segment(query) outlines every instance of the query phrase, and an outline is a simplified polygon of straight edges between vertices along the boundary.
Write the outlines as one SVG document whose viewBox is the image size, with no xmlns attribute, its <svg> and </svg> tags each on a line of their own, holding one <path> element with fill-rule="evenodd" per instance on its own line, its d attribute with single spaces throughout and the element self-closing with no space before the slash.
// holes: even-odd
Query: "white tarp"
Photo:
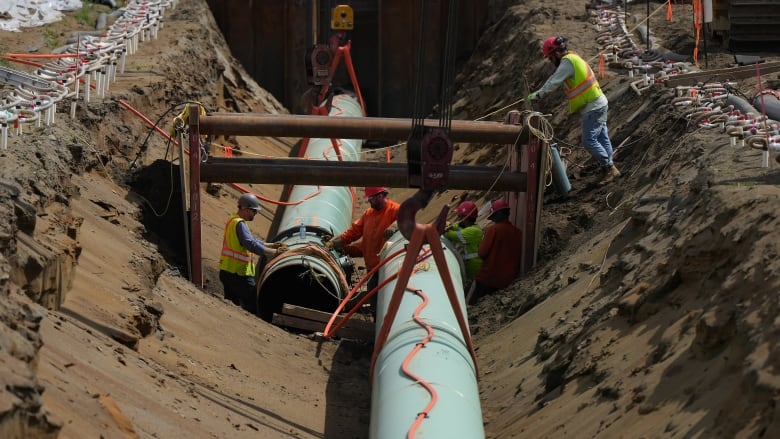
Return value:
<svg viewBox="0 0 780 439">
<path fill-rule="evenodd" d="M 5 31 L 20 31 L 21 28 L 41 26 L 45 24 L 58 21 L 64 17 L 61 11 L 70 11 L 82 9 L 82 0 L 0 0 L 0 30 Z"/>
</svg>

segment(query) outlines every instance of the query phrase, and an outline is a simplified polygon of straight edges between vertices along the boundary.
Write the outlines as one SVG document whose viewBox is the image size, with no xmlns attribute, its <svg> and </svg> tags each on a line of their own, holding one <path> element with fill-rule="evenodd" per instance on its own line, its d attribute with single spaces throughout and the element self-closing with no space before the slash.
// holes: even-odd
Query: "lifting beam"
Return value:
<svg viewBox="0 0 780 439">
<path fill-rule="evenodd" d="M 190 148 L 190 162 L 191 250 L 192 282 L 202 287 L 200 195 L 200 181 L 217 182 L 278 183 L 318 184 L 326 186 L 356 186 L 379 185 L 395 187 L 407 187 L 407 164 L 281 159 L 224 159 L 212 158 L 201 164 L 201 135 L 268 136 L 302 138 L 330 138 L 396 141 L 408 138 L 412 127 L 412 119 L 372 118 L 334 118 L 317 116 L 216 113 L 201 115 L 196 107 L 189 112 Z M 449 135 L 453 142 L 489 144 L 504 144 L 510 147 L 512 159 L 508 170 L 502 172 L 502 168 L 451 164 L 448 188 L 461 189 L 507 191 L 516 195 L 509 200 L 517 217 L 514 221 L 531 238 L 524 249 L 523 272 L 527 271 L 534 264 L 542 186 L 536 181 L 544 172 L 544 162 L 538 158 L 544 156 L 544 147 L 525 125 L 533 125 L 537 119 L 530 117 L 524 121 L 518 112 L 511 112 L 507 123 L 467 121 L 452 121 Z M 435 127 L 439 121 L 425 120 L 424 125 Z M 520 205 L 525 205 L 525 218 L 520 217 Z"/>
<path fill-rule="evenodd" d="M 294 183 L 304 185 L 341 186 L 376 186 L 407 187 L 408 166 L 404 163 L 345 162 L 317 160 L 282 159 L 210 158 L 208 162 L 201 164 L 201 181 L 220 183 L 240 182 L 247 183 L 278 184 Z M 462 190 L 467 189 L 505 191 L 524 191 L 526 187 L 526 174 L 509 172 L 498 175 L 500 170 L 494 167 L 465 165 L 450 165 L 448 189 Z"/>
<path fill-rule="evenodd" d="M 199 117 L 200 133 L 216 135 L 295 137 L 322 138 L 343 138 L 350 139 L 404 141 L 408 138 L 412 125 L 412 119 L 392 118 L 350 118 L 346 117 L 332 118 L 304 115 L 282 115 L 214 113 Z M 528 138 L 528 131 L 521 125 L 509 125 L 498 122 L 488 122 L 453 120 L 449 135 L 452 142 L 504 144 L 524 143 Z M 425 120 L 425 126 L 438 127 L 438 120 Z"/>
</svg>

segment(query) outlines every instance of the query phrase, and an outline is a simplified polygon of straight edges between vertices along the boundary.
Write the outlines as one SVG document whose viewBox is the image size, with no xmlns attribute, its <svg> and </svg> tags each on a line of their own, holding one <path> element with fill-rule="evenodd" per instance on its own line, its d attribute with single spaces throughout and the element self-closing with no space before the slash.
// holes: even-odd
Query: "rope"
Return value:
<svg viewBox="0 0 780 439">
<path fill-rule="evenodd" d="M 298 256 L 309 256 L 326 265 L 330 268 L 330 272 L 336 275 L 337 280 L 340 288 L 336 291 L 349 291 L 349 284 L 343 270 L 338 263 L 330 254 L 326 249 L 318 245 L 310 244 L 305 246 L 292 248 L 280 254 L 285 258 L 290 258 Z M 336 292 L 330 292 L 325 285 L 320 282 L 318 278 L 319 275 L 310 268 L 309 271 L 302 273 L 302 275 L 308 274 L 316 281 L 332 296 L 338 300 L 342 300 Z M 274 264 L 269 263 L 279 255 L 268 261 L 261 274 L 260 279 L 264 278 L 267 272 Z"/>
<path fill-rule="evenodd" d="M 441 97 L 441 114 L 439 123 L 440 127 L 444 127 L 449 134 L 450 131 L 453 111 L 452 107 L 453 99 L 455 61 L 456 35 L 458 13 L 458 0 L 449 1 L 447 29 L 445 44 L 445 54 L 443 66 Z M 422 64 L 417 67 L 422 69 Z"/>
<path fill-rule="evenodd" d="M 423 110 L 424 101 L 423 92 L 423 85 L 425 82 L 425 69 L 423 68 L 425 60 L 425 39 L 424 37 L 428 2 L 420 1 L 420 26 L 418 32 L 417 53 L 418 51 L 416 79 L 414 86 L 414 96 L 412 118 L 412 129 L 411 138 L 416 139 L 421 139 L 423 135 L 422 130 L 424 121 Z"/>
</svg>

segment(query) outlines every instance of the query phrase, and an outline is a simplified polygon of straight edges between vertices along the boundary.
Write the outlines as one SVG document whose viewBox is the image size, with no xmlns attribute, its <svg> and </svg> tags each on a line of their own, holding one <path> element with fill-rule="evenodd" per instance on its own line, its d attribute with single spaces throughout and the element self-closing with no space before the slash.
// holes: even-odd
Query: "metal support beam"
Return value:
<svg viewBox="0 0 780 439">
<path fill-rule="evenodd" d="M 232 182 L 278 184 L 294 182 L 301 185 L 346 186 L 374 186 L 407 187 L 408 169 L 405 163 L 344 162 L 292 159 L 272 159 L 210 158 L 208 162 L 200 165 L 200 180 L 206 182 Z M 508 172 L 501 173 L 501 168 L 465 165 L 452 165 L 450 169 L 448 189 L 466 189 L 506 191 L 526 191 L 526 173 Z"/>
<path fill-rule="evenodd" d="M 336 118 L 300 115 L 271 115 L 251 113 L 212 113 L 199 117 L 200 133 L 216 135 L 328 138 L 337 138 L 392 141 L 405 140 L 409 137 L 412 125 L 411 119 L 378 118 L 354 118 L 342 117 Z M 450 135 L 452 142 L 511 144 L 528 141 L 528 132 L 522 125 L 509 125 L 497 122 L 452 120 Z M 425 120 L 425 126 L 438 127 L 438 120 Z"/>
<path fill-rule="evenodd" d="M 190 214 L 191 254 L 191 282 L 202 288 L 203 286 L 201 251 L 201 227 L 200 204 L 200 172 L 201 152 L 199 127 L 198 122 L 199 109 L 195 104 L 190 104 L 189 119 L 189 152 L 190 174 L 190 206 L 191 210 Z M 180 169 L 182 173 L 184 169 L 184 164 L 182 163 Z"/>
</svg>

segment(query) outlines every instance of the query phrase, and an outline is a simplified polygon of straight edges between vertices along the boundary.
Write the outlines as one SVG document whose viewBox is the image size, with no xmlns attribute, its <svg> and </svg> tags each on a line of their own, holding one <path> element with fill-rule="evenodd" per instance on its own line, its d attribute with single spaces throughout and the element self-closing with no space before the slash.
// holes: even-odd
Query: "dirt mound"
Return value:
<svg viewBox="0 0 780 439">
<path fill-rule="evenodd" d="M 640 97 L 629 88 L 630 78 L 609 73 L 602 85 L 609 99 L 611 136 L 616 149 L 616 164 L 624 174 L 618 183 L 604 188 L 594 184 L 590 172 L 592 163 L 579 145 L 578 119 L 562 117 L 561 99 L 541 111 L 550 111 L 574 190 L 564 200 L 548 189 L 543 217 L 542 246 L 536 271 L 510 288 L 484 300 L 470 310 L 470 320 L 485 367 L 481 386 L 489 437 L 557 437 L 572 434 L 585 437 L 692 435 L 731 437 L 741 435 L 763 437 L 779 430 L 776 393 L 778 388 L 777 372 L 756 372 L 776 360 L 777 322 L 760 309 L 777 309 L 779 280 L 769 259 L 779 250 L 766 239 L 777 234 L 778 171 L 761 167 L 761 152 L 730 146 L 728 136 L 716 129 L 703 129 L 689 123 L 671 103 L 675 92 L 659 87 Z M 493 36 L 496 46 L 469 60 L 475 87 L 497 97 L 491 106 L 477 106 L 471 117 L 511 103 L 512 97 L 523 96 L 520 75 L 528 77 L 533 89 L 552 70 L 547 65 L 512 63 L 508 69 L 493 67 L 528 52 L 523 37 L 517 47 Z M 557 20 L 555 34 L 566 32 L 579 53 L 595 54 L 591 30 L 574 33 L 582 16 L 558 16 L 558 3 L 511 8 L 495 27 L 525 29 L 538 23 L 532 34 L 539 38 L 538 30 Z M 690 48 L 689 29 L 677 24 L 655 25 L 667 48 L 682 53 Z M 755 93 L 755 79 L 742 81 L 739 90 L 749 96 Z M 731 57 L 723 52 L 709 55 L 724 68 Z M 723 412 L 737 413 L 740 420 L 724 421 Z M 735 403 L 735 392 L 746 392 L 742 403 Z M 515 79 L 493 80 L 509 71 Z"/>
</svg>

